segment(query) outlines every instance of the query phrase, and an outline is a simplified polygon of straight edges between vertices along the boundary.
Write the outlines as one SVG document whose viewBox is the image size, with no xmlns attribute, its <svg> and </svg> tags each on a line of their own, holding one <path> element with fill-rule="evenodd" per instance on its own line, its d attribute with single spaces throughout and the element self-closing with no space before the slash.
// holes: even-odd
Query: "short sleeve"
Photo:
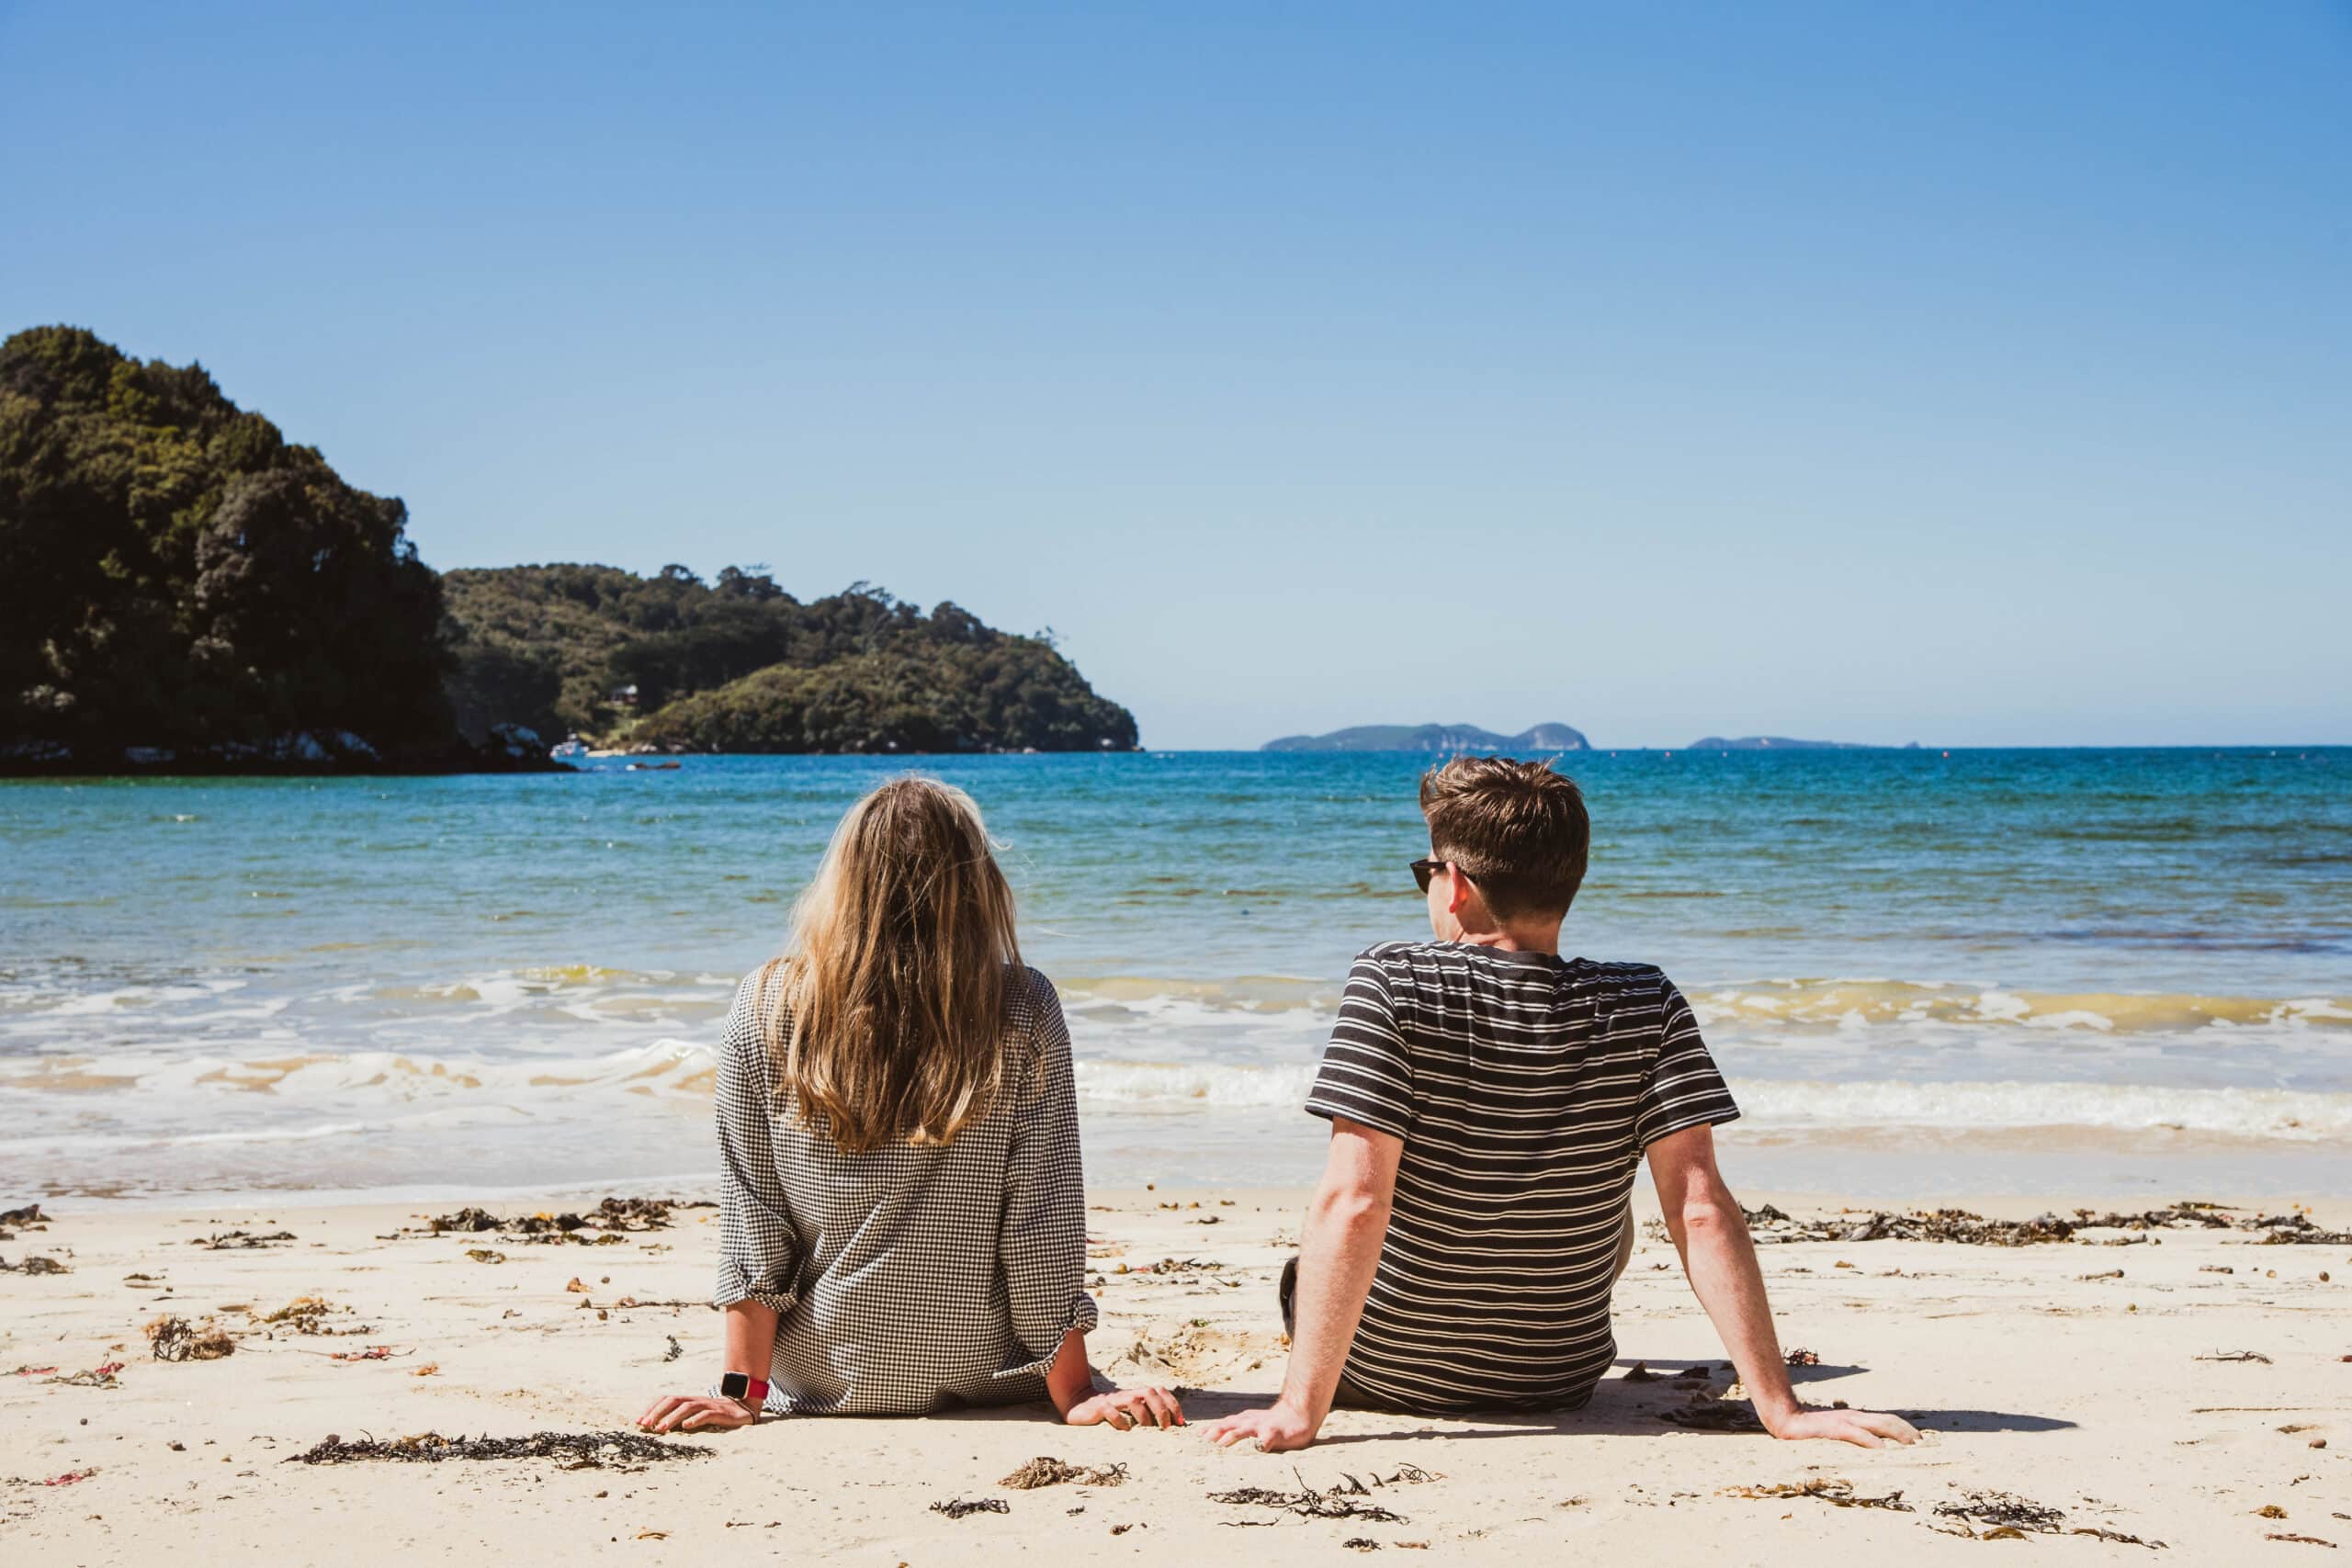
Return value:
<svg viewBox="0 0 2352 1568">
<path fill-rule="evenodd" d="M 1672 1134 L 1703 1124 L 1722 1124 L 1736 1120 L 1741 1113 L 1706 1046 L 1690 1007 L 1677 987 L 1661 975 L 1662 1013 L 1657 1057 L 1644 1085 L 1635 1118 L 1636 1145 L 1642 1149 Z"/>
<path fill-rule="evenodd" d="M 1369 951 L 1355 960 L 1306 1110 L 1324 1119 L 1345 1118 L 1404 1139 L 1414 1120 L 1412 1056 L 1398 1020 L 1397 1000 L 1387 968 Z"/>
</svg>

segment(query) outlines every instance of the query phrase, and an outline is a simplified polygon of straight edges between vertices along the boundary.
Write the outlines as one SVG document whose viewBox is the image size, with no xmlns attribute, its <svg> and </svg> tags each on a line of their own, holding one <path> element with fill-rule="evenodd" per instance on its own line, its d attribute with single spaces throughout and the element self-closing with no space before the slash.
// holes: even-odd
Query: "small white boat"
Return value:
<svg viewBox="0 0 2352 1568">
<path fill-rule="evenodd" d="M 573 734 L 550 750 L 549 755 L 552 760 L 568 761 L 587 758 L 590 754 L 589 747 L 577 736 Z"/>
</svg>

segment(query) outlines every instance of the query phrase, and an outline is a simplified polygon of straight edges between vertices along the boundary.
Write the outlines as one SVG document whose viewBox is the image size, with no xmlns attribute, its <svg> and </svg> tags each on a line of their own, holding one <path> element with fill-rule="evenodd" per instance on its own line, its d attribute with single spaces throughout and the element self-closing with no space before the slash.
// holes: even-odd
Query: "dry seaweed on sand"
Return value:
<svg viewBox="0 0 2352 1568">
<path fill-rule="evenodd" d="M 1371 1491 L 1353 1475 L 1327 1491 L 1318 1491 L 1306 1483 L 1296 1470 L 1293 1471 L 1300 1490 L 1293 1493 L 1254 1486 L 1207 1495 L 1210 1501 L 1229 1505 L 1276 1507 L 1306 1517 L 1365 1519 L 1373 1522 L 1407 1523 L 1405 1517 L 1377 1505 L 1358 1501 Z"/>
<path fill-rule="evenodd" d="M 1156 1262 L 1138 1265 L 1120 1264 L 1112 1271 L 1118 1274 L 1143 1274 L 1164 1275 L 1191 1272 L 1211 1272 L 1220 1270 L 1226 1267 L 1221 1261 L 1188 1258 L 1165 1258 Z"/>
<path fill-rule="evenodd" d="M 1789 1367 L 1812 1367 L 1821 1365 L 1819 1354 L 1810 1349 L 1803 1348 L 1791 1348 L 1785 1353 L 1784 1359 Z"/>
<path fill-rule="evenodd" d="M 960 1519 L 977 1513 L 1010 1514 L 1010 1504 L 1002 1498 L 982 1498 L 978 1499 L 953 1499 L 935 1502 L 929 1506 L 931 1511 L 942 1514 L 951 1519 Z"/>
<path fill-rule="evenodd" d="M 142 1332 L 150 1342 L 153 1359 L 169 1362 L 220 1359 L 230 1355 L 237 1348 L 234 1339 L 209 1318 L 199 1325 L 191 1325 L 185 1318 L 166 1315 L 155 1318 L 143 1326 Z"/>
<path fill-rule="evenodd" d="M 258 1317 L 257 1321 L 263 1325 L 286 1327 L 301 1336 L 363 1335 L 372 1331 L 367 1325 L 359 1325 L 339 1329 L 327 1326 L 327 1319 L 339 1314 L 347 1314 L 352 1311 L 346 1306 L 338 1306 L 321 1295 L 308 1294 L 295 1298 L 283 1306 Z"/>
<path fill-rule="evenodd" d="M 370 1461 L 436 1462 L 453 1460 L 560 1459 L 570 1461 L 566 1469 L 589 1469 L 709 1456 L 708 1450 L 630 1432 L 538 1432 L 526 1437 L 452 1438 L 429 1431 L 384 1441 L 370 1438 L 348 1442 L 333 1433 L 309 1450 L 281 1461 L 314 1464 Z"/>
<path fill-rule="evenodd" d="M 122 1362 L 107 1362 L 91 1369 L 67 1375 L 45 1377 L 44 1383 L 103 1389 L 117 1389 L 122 1386 L 117 1375 L 123 1368 Z"/>
<path fill-rule="evenodd" d="M 1912 1506 L 1903 1502 L 1900 1490 L 1878 1496 L 1855 1494 L 1851 1482 L 1841 1479 L 1817 1478 L 1803 1482 L 1726 1488 L 1724 1495 L 1754 1499 L 1781 1499 L 1812 1498 L 1840 1507 L 1858 1507 L 1905 1512 L 1916 1512 Z"/>
<path fill-rule="evenodd" d="M 2063 1510 L 2003 1492 L 1966 1492 L 1963 1501 L 1938 1504 L 1933 1510 L 1938 1517 L 2001 1528 L 2054 1534 L 2066 1518 Z"/>
<path fill-rule="evenodd" d="M 2337 1543 L 2316 1537 L 2292 1533 L 2267 1533 L 2265 1539 L 2268 1540 L 2320 1545 L 2335 1549 Z"/>
<path fill-rule="evenodd" d="M 2201 1361 L 2233 1363 L 2247 1363 L 2272 1364 L 2271 1358 L 2260 1352 L 2250 1350 L 2240 1350 L 2199 1356 L 2193 1359 Z"/>
<path fill-rule="evenodd" d="M 617 1245 L 619 1233 L 669 1229 L 673 1211 L 712 1206 L 707 1202 L 672 1199 L 606 1196 L 596 1208 L 583 1213 L 545 1213 L 503 1217 L 471 1205 L 452 1213 L 427 1218 L 425 1231 L 406 1231 L 397 1234 L 422 1235 L 498 1233 L 537 1244 Z M 580 1233 L 592 1228 L 600 1234 L 593 1236 Z"/>
<path fill-rule="evenodd" d="M 1130 1477 L 1127 1466 L 1123 1462 L 1094 1468 L 1080 1467 L 1050 1456 L 1038 1456 L 1001 1480 L 1000 1484 L 1016 1490 L 1026 1490 L 1069 1483 L 1095 1486 L 1115 1486 L 1123 1484 Z"/>
<path fill-rule="evenodd" d="M 2160 1540 L 2151 1540 L 2133 1535 L 2099 1527 L 2076 1527 L 2070 1528 L 2066 1534 L 2089 1537 L 2111 1543 L 2138 1545 L 2151 1550 L 2165 1550 L 2166 1544 Z"/>
<path fill-rule="evenodd" d="M 1799 1221 L 1770 1208 L 1750 1213 L 1749 1222 L 1757 1241 L 1781 1243 L 1806 1241 L 1850 1243 L 1894 1239 L 2010 1247 L 2072 1241 L 2077 1224 L 2047 1213 L 2029 1221 L 2000 1221 L 1956 1209 L 1903 1213 L 1874 1212 L 1865 1214 L 1838 1214 Z"/>
<path fill-rule="evenodd" d="M 1441 1472 L 1433 1472 L 1416 1465 L 1408 1463 L 1400 1466 L 1396 1472 L 1385 1477 L 1374 1472 L 1373 1481 L 1375 1487 L 1401 1484 L 1420 1484 L 1442 1481 L 1446 1477 Z M 1355 1479 L 1351 1476 L 1348 1476 L 1351 1483 Z"/>
<path fill-rule="evenodd" d="M 266 1235 L 242 1230 L 218 1233 L 207 1237 L 191 1238 L 189 1245 L 201 1247 L 210 1250 L 233 1250 L 260 1248 L 297 1239 L 293 1233 L 282 1230 Z"/>
<path fill-rule="evenodd" d="M 1743 1213 L 1758 1243 L 1821 1242 L 1852 1243 L 1889 1239 L 2009 1247 L 2073 1242 L 2083 1230 L 2118 1229 L 2138 1233 L 2177 1228 L 2230 1229 L 2260 1234 L 2260 1245 L 2352 1245 L 2352 1232 L 2327 1231 L 2304 1215 L 2241 1216 L 2205 1201 L 2182 1201 L 2166 1208 L 2130 1213 L 2076 1209 L 2072 1219 L 2048 1213 L 2025 1221 L 1993 1220 L 1963 1210 L 1849 1212 L 1799 1220 L 1770 1205 Z"/>
<path fill-rule="evenodd" d="M 0 1258 L 0 1272 L 15 1272 L 36 1276 L 46 1275 L 62 1275 L 72 1272 L 69 1267 L 53 1258 L 41 1255 L 27 1255 L 19 1263 L 12 1264 L 4 1258 Z"/>
<path fill-rule="evenodd" d="M 2352 1232 L 2330 1231 L 2314 1224 L 2307 1215 L 2298 1213 L 2260 1217 L 2243 1224 L 2240 1228 L 2264 1232 L 2259 1245 L 2302 1245 L 2344 1246 L 2352 1245 Z"/>
</svg>

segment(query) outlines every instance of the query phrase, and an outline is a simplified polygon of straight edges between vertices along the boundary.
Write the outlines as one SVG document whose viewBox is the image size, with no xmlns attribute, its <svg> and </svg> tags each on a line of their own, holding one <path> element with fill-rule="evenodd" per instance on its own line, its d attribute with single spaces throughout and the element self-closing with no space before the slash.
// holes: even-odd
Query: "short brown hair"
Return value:
<svg viewBox="0 0 2352 1568">
<path fill-rule="evenodd" d="M 1588 866 L 1590 831 L 1587 807 L 1577 784 L 1545 763 L 1498 757 L 1458 756 L 1423 774 L 1419 796 L 1435 858 L 1453 863 L 1470 877 L 1496 918 L 1509 919 L 1523 915 L 1566 913 L 1578 889 Z"/>
</svg>

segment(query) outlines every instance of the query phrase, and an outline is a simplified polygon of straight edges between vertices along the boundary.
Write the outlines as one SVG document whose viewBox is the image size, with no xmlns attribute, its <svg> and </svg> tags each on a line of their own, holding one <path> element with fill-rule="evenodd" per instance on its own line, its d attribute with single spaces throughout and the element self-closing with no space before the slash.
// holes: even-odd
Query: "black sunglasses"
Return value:
<svg viewBox="0 0 2352 1568">
<path fill-rule="evenodd" d="M 1408 864 L 1419 890 L 1424 896 L 1428 893 L 1433 877 L 1437 872 L 1446 867 L 1450 863 L 1440 860 L 1423 858 L 1411 861 Z M 1467 877 L 1469 874 L 1461 871 L 1457 868 L 1458 874 Z"/>
</svg>

